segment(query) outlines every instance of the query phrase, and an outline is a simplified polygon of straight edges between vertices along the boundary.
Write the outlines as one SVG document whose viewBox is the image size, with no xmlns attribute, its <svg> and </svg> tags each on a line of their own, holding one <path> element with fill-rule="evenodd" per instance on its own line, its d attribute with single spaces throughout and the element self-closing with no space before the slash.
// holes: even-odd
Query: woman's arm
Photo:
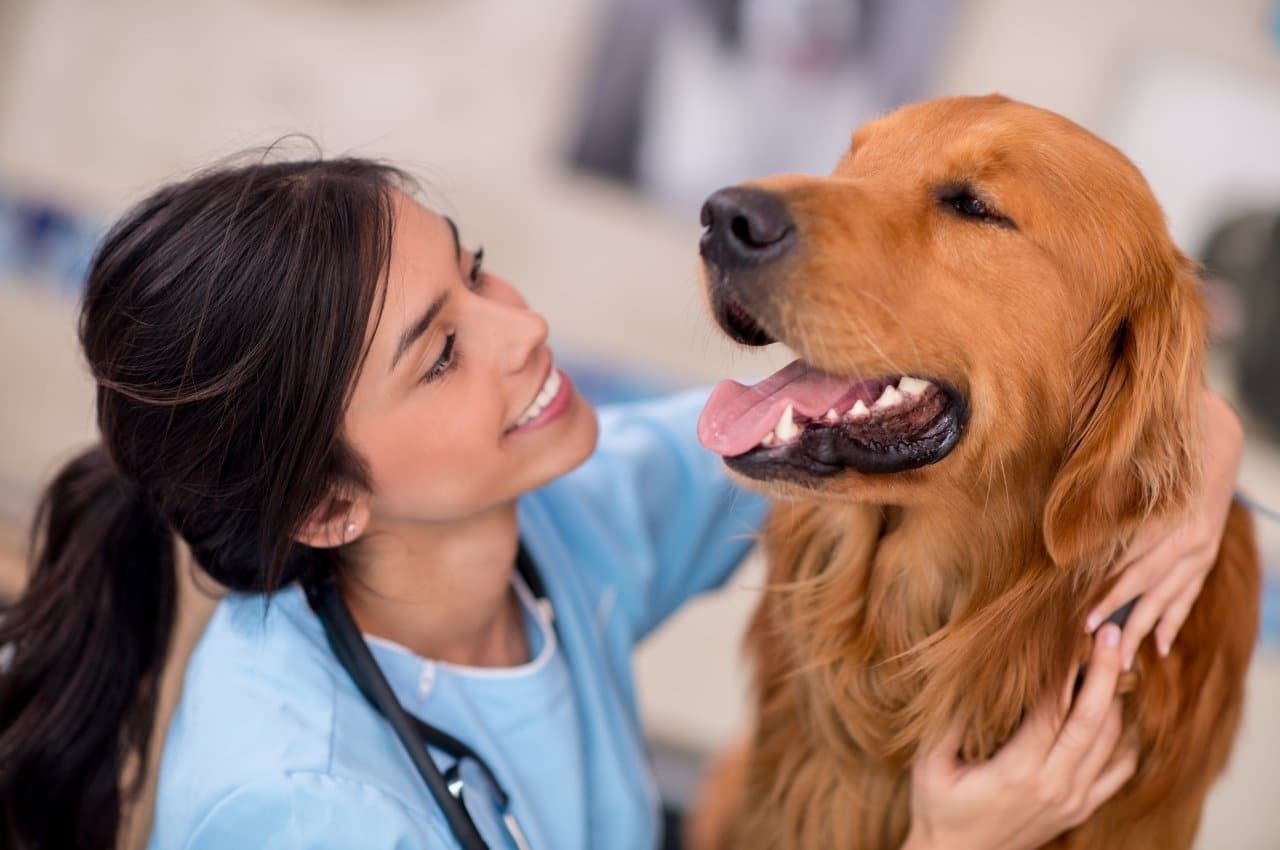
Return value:
<svg viewBox="0 0 1280 850">
<path fill-rule="evenodd" d="M 707 394 L 703 389 L 656 400 L 600 409 L 600 443 L 594 456 L 585 465 L 547 487 L 535 497 L 546 501 L 552 514 L 564 521 L 562 528 L 574 553 L 602 585 L 611 588 L 616 610 L 628 619 L 636 643 L 691 597 L 722 584 L 753 545 L 769 504 L 762 496 L 737 488 L 730 480 L 721 459 L 699 446 L 695 427 Z"/>
<path fill-rule="evenodd" d="M 903 850 L 1026 850 L 1038 847 L 1085 820 L 1135 773 L 1138 755 L 1133 750 L 1115 751 L 1123 728 L 1120 701 L 1114 692 L 1121 669 L 1120 630 L 1109 623 L 1098 632 L 1085 680 L 1073 707 L 1069 703 L 1074 674 L 1057 697 L 1044 702 L 1029 714 L 1017 732 L 990 761 L 977 765 L 962 765 L 956 758 L 963 730 L 958 726 L 918 762 L 912 774 L 912 826 Z"/>
<path fill-rule="evenodd" d="M 1203 493 L 1184 516 L 1148 521 L 1113 568 L 1124 573 L 1086 620 L 1086 629 L 1092 633 L 1109 614 L 1136 597 L 1140 597 L 1125 625 L 1121 648 L 1125 668 L 1129 668 L 1140 644 L 1154 627 L 1158 652 L 1166 656 L 1216 560 L 1232 498 L 1242 456 L 1243 428 L 1233 409 L 1220 397 L 1207 389 L 1202 392 L 1201 413 L 1203 472 Z"/>
</svg>

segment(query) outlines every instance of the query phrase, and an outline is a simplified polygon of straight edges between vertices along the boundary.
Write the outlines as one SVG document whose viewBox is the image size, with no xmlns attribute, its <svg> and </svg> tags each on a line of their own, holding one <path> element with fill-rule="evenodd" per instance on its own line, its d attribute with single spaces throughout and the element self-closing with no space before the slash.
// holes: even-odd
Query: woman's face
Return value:
<svg viewBox="0 0 1280 850">
<path fill-rule="evenodd" d="M 397 193 L 394 233 L 383 312 L 377 325 L 345 419 L 345 436 L 367 464 L 372 483 L 368 506 L 370 525 L 404 522 L 449 522 L 467 518 L 513 499 L 578 466 L 593 450 L 598 429 L 594 412 L 556 367 L 547 341 L 548 325 L 504 278 L 481 268 L 476 255 L 460 245 L 453 223 Z"/>
</svg>

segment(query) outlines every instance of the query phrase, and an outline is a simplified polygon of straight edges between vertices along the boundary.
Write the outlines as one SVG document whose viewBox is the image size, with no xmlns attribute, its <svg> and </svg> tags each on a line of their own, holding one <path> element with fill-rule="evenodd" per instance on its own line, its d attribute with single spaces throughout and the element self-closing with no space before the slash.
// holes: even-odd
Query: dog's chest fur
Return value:
<svg viewBox="0 0 1280 850">
<path fill-rule="evenodd" d="M 1014 730 L 1044 674 L 1032 670 L 1039 647 L 1006 647 L 997 631 L 984 642 L 976 628 L 947 629 L 956 614 L 998 591 L 979 587 L 985 571 L 966 561 L 981 555 L 944 544 L 945 534 L 920 534 L 900 513 L 872 505 L 825 502 L 795 502 L 776 505 L 763 540 L 770 567 L 770 588 L 757 613 L 748 643 L 756 664 L 759 719 L 753 744 L 750 788 L 764 796 L 745 807 L 794 813 L 794 823 L 765 816 L 758 836 L 744 828 L 741 847 L 897 847 L 906 833 L 909 765 L 917 750 L 953 721 L 967 724 L 962 753 L 975 760 L 991 755 Z M 767 836 L 764 823 L 782 831 Z M 1038 604 L 1032 616 L 1049 616 Z"/>
</svg>

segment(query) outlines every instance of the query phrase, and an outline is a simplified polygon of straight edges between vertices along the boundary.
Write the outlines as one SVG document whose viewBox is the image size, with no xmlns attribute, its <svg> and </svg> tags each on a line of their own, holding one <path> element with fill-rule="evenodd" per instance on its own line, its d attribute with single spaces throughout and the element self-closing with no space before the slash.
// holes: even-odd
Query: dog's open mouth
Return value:
<svg viewBox="0 0 1280 850">
<path fill-rule="evenodd" d="M 965 421 L 965 405 L 959 393 L 942 383 L 915 376 L 893 376 L 860 380 L 831 376 L 797 360 L 753 387 L 730 381 L 722 382 L 711 395 L 698 423 L 699 438 L 705 447 L 725 457 L 730 468 L 756 479 L 827 477 L 848 469 L 866 473 L 893 473 L 934 463 L 946 456 L 959 440 Z"/>
</svg>

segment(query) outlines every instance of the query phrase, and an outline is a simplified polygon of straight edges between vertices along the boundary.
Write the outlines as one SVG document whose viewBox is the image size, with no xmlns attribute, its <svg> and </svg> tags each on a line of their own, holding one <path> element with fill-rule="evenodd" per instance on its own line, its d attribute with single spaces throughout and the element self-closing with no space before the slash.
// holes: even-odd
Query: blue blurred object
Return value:
<svg viewBox="0 0 1280 850">
<path fill-rule="evenodd" d="M 1261 609 L 1260 639 L 1265 644 L 1280 645 L 1280 570 L 1268 570 L 1267 578 L 1264 582 Z"/>
<path fill-rule="evenodd" d="M 0 278 L 13 278 L 43 286 L 74 297 L 79 295 L 99 233 L 99 223 L 90 217 L 50 199 L 9 191 L 0 185 Z"/>
<path fill-rule="evenodd" d="M 579 392 L 594 406 L 642 400 L 670 393 L 683 388 L 680 383 L 656 375 L 601 362 L 583 353 L 571 352 L 558 356 L 561 367 L 568 373 Z"/>
</svg>

